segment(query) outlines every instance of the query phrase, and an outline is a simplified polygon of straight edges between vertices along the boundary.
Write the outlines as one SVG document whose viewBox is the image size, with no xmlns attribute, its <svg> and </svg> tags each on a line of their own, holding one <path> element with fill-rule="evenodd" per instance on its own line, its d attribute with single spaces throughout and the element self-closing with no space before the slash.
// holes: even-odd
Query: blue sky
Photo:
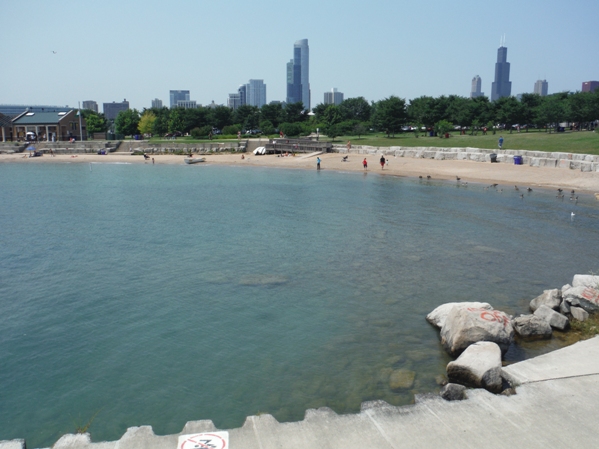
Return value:
<svg viewBox="0 0 599 449">
<path fill-rule="evenodd" d="M 43 104 L 76 106 L 78 101 L 94 100 L 100 103 L 128 99 L 134 108 L 150 107 L 152 98 L 160 98 L 167 106 L 169 89 L 189 89 L 193 100 L 205 105 L 213 101 L 226 105 L 227 96 L 250 79 L 263 79 L 267 85 L 267 101 L 286 99 L 286 63 L 292 58 L 294 41 L 307 37 L 310 47 L 310 79 L 313 106 L 323 101 L 323 93 L 336 86 L 347 98 L 360 96 L 376 101 L 394 94 L 407 100 L 423 95 L 469 95 L 471 79 L 480 74 L 483 92 L 489 97 L 500 37 L 505 34 L 511 68 L 512 94 L 532 92 L 536 79 L 547 79 L 550 93 L 581 90 L 582 81 L 599 80 L 599 32 L 596 0 L 573 0 L 565 3 L 552 0 L 494 1 L 481 0 L 416 2 L 372 0 L 368 2 L 260 0 L 245 2 L 238 0 L 119 0 L 88 1 L 84 0 L 0 0 L 3 38 L 2 65 L 0 72 L 0 104 Z"/>
</svg>

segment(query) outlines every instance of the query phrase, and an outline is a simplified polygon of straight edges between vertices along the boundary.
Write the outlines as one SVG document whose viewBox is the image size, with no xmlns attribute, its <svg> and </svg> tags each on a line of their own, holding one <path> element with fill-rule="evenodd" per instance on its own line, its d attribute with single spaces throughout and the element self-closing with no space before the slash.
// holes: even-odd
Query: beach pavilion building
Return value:
<svg viewBox="0 0 599 449">
<path fill-rule="evenodd" d="M 13 140 L 25 140 L 27 132 L 35 132 L 39 141 L 67 141 L 74 137 L 77 140 L 85 140 L 87 137 L 85 119 L 81 118 L 81 128 L 83 135 L 81 137 L 79 117 L 76 110 L 73 109 L 67 112 L 25 112 L 12 120 L 12 130 Z"/>
<path fill-rule="evenodd" d="M 12 123 L 11 118 L 1 113 L 0 113 L 0 142 L 12 141 Z"/>
</svg>

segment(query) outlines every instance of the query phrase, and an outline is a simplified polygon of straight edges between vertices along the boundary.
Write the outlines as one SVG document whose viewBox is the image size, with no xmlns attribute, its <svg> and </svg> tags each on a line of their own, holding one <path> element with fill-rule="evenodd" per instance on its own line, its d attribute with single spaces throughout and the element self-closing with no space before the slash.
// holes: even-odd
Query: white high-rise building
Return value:
<svg viewBox="0 0 599 449">
<path fill-rule="evenodd" d="M 249 84 L 246 85 L 246 91 L 247 95 L 246 104 L 253 106 L 259 107 L 259 108 L 266 104 L 266 86 L 262 80 L 249 80 Z"/>
<path fill-rule="evenodd" d="M 545 80 L 538 80 L 535 82 L 534 89 L 534 93 L 539 95 L 542 96 L 547 96 L 548 92 L 548 82 Z"/>
<path fill-rule="evenodd" d="M 479 75 L 476 75 L 472 80 L 470 98 L 474 98 L 479 97 L 484 95 L 484 94 L 481 90 L 481 79 Z"/>
<path fill-rule="evenodd" d="M 324 95 L 324 104 L 328 104 L 337 105 L 341 104 L 344 100 L 344 94 L 340 92 L 338 92 L 337 88 L 333 88 L 332 87 L 331 92 L 325 92 Z"/>
</svg>

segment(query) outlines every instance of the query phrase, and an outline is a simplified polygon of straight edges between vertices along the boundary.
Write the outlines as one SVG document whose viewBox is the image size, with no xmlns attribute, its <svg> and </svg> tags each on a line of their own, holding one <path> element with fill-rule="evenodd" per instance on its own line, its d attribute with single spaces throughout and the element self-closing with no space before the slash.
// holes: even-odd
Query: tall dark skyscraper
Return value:
<svg viewBox="0 0 599 449">
<path fill-rule="evenodd" d="M 502 44 L 498 51 L 497 62 L 495 65 L 495 80 L 492 84 L 491 101 L 494 101 L 502 97 L 511 96 L 511 82 L 509 81 L 510 67 L 510 63 L 507 62 L 507 48 Z"/>
<path fill-rule="evenodd" d="M 307 39 L 298 40 L 294 45 L 294 57 L 287 65 L 287 103 L 292 103 L 303 102 L 304 109 L 311 110 L 310 99 L 309 70 L 309 48 Z"/>
</svg>

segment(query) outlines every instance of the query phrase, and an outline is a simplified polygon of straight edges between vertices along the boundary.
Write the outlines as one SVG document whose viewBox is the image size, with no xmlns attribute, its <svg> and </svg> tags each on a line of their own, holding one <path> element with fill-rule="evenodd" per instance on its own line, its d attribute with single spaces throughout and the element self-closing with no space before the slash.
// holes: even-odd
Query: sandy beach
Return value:
<svg viewBox="0 0 599 449">
<path fill-rule="evenodd" d="M 503 163 L 486 163 L 471 161 L 420 159 L 389 156 L 388 165 L 381 169 L 378 157 L 373 155 L 367 156 L 368 169 L 364 170 L 362 166 L 363 154 L 350 154 L 347 162 L 342 161 L 343 155 L 336 153 L 320 154 L 322 171 L 333 170 L 351 172 L 366 172 L 372 175 L 403 176 L 417 178 L 421 175 L 425 180 L 428 175 L 434 180 L 456 180 L 456 176 L 460 177 L 462 182 L 486 184 L 496 183 L 505 188 L 512 188 L 516 186 L 563 189 L 569 191 L 573 189 L 580 192 L 599 193 L 599 172 L 583 172 L 576 170 L 536 167 Z M 308 157 L 303 155 L 283 157 L 272 155 L 256 156 L 250 153 L 243 160 L 240 154 L 224 154 L 206 155 L 206 162 L 188 167 L 195 170 L 202 166 L 214 164 L 255 167 L 271 167 L 276 168 L 316 170 L 316 156 Z M 152 164 L 152 160 L 145 161 L 142 156 L 125 153 L 114 153 L 107 155 L 85 154 L 51 156 L 47 154 L 41 157 L 29 158 L 23 152 L 14 154 L 0 154 L 0 163 L 22 163 L 33 164 L 56 163 L 123 163 Z M 154 164 L 184 164 L 183 155 L 154 155 Z"/>
</svg>

